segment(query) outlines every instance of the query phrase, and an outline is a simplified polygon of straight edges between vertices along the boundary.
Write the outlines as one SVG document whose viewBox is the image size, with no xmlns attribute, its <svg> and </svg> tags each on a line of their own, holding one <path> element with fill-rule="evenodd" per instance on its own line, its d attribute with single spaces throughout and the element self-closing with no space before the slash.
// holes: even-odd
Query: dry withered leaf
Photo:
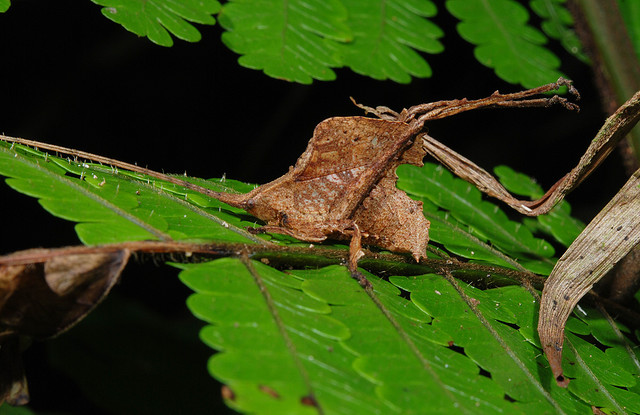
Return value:
<svg viewBox="0 0 640 415">
<path fill-rule="evenodd" d="M 452 150 L 426 134 L 423 135 L 426 151 L 457 175 L 475 186 L 483 192 L 504 202 L 519 212 L 526 215 L 535 216 L 546 213 L 584 180 L 607 157 L 620 141 L 636 124 L 640 119 L 640 92 L 638 92 L 607 119 L 579 161 L 577 166 L 550 188 L 543 197 L 537 200 L 520 200 L 514 197 L 490 174 L 470 160 Z"/>
<path fill-rule="evenodd" d="M 45 254 L 50 250 L 29 250 L 15 253 L 0 259 L 0 339 L 12 335 L 25 335 L 35 338 L 44 338 L 53 336 L 65 330 L 87 314 L 110 290 L 116 282 L 129 257 L 128 250 L 86 254 L 56 255 L 41 262 L 13 263 L 9 265 L 3 264 L 2 260 L 12 259 L 28 253 L 31 257 Z"/>
<path fill-rule="evenodd" d="M 543 290 L 538 327 L 540 340 L 558 385 L 566 387 L 570 381 L 563 375 L 562 362 L 562 354 L 564 339 L 564 330 L 567 319 L 580 299 L 619 261 L 635 246 L 640 242 L 640 170 L 637 170 L 619 192 L 591 222 L 576 239 L 559 260 L 546 282 Z"/>
<path fill-rule="evenodd" d="M 397 113 L 386 107 L 372 108 L 358 105 L 379 118 L 353 117 L 334 117 L 321 122 L 316 128 L 306 150 L 289 172 L 272 182 L 263 185 L 246 194 L 231 194 L 213 191 L 180 179 L 127 163 L 97 155 L 35 141 L 1 136 L 3 140 L 25 144 L 74 156 L 148 175 L 201 193 L 233 206 L 244 209 L 266 223 L 261 231 L 287 234 L 307 242 L 319 242 L 328 238 L 339 239 L 351 239 L 357 228 L 363 242 L 394 252 L 409 253 L 418 261 L 426 256 L 429 223 L 423 216 L 421 203 L 412 200 L 402 191 L 396 188 L 395 168 L 402 163 L 422 165 L 424 139 L 417 139 L 426 122 L 479 108 L 502 107 L 538 107 L 559 104 L 571 109 L 577 109 L 576 105 L 557 95 L 536 98 L 537 95 L 567 86 L 570 92 L 577 95 L 569 80 L 560 78 L 557 82 L 512 94 L 501 94 L 497 91 L 488 97 L 475 100 L 461 99 L 421 104 Z M 352 252 L 351 258 L 359 257 Z"/>
<path fill-rule="evenodd" d="M 640 242 L 640 170 L 635 172 L 627 183 L 602 211 L 590 223 L 559 260 L 545 284 L 542 297 L 538 327 L 539 336 L 558 385 L 566 387 L 570 381 L 564 377 L 561 363 L 565 324 L 575 305 L 608 271 Z M 640 121 L 640 92 L 638 92 L 608 118 L 579 161 L 578 165 L 562 178 L 541 198 L 534 201 L 520 200 L 514 197 L 490 174 L 469 160 L 425 134 L 423 137 L 427 151 L 456 174 L 473 184 L 486 194 L 497 198 L 525 215 L 539 215 L 547 212 L 585 179 L 611 152 L 616 145 Z"/>
<path fill-rule="evenodd" d="M 447 117 L 468 110 L 487 107 L 518 107 L 547 106 L 558 103 L 572 109 L 578 108 L 562 97 L 529 98 L 538 94 L 557 89 L 564 85 L 577 95 L 570 82 L 561 78 L 555 83 L 512 94 L 495 93 L 484 99 L 443 101 L 414 106 L 399 113 L 384 107 L 372 108 L 360 106 L 381 119 L 358 117 L 333 117 L 318 124 L 306 150 L 287 174 L 246 194 L 234 195 L 219 193 L 212 196 L 233 206 L 239 207 L 266 222 L 263 231 L 287 234 L 305 241 L 318 242 L 328 239 L 350 239 L 357 233 L 362 242 L 396 252 L 410 253 L 417 261 L 426 257 L 429 224 L 422 212 L 422 203 L 414 201 L 396 187 L 397 178 L 395 171 L 399 164 L 410 164 L 421 166 L 425 151 L 420 133 L 426 121 Z M 351 268 L 354 269 L 356 253 L 352 252 Z M 360 248 L 352 243 L 352 250 Z"/>
<path fill-rule="evenodd" d="M 20 354 L 24 343 L 31 338 L 39 339 L 54 336 L 67 329 L 84 317 L 105 297 L 116 282 L 129 257 L 129 250 L 82 254 L 64 254 L 56 255 L 54 251 L 43 249 L 35 249 L 16 253 L 0 258 L 0 404 L 5 401 L 15 405 L 28 403 L 28 394 L 26 380 L 24 376 Z"/>
<path fill-rule="evenodd" d="M 416 127 L 408 123 L 361 117 L 334 117 L 321 122 L 316 128 L 306 150 L 289 172 L 275 181 L 259 187 L 247 194 L 221 196 L 222 201 L 242 208 L 267 223 L 262 231 L 283 233 L 305 241 L 318 242 L 328 239 L 350 239 L 356 225 L 361 229 L 363 242 L 398 252 L 410 252 L 417 261 L 426 255 L 429 224 L 422 213 L 422 203 L 414 201 L 395 187 L 396 180 L 395 169 L 401 163 L 420 165 L 425 154 L 421 142 L 415 142 Z"/>
</svg>

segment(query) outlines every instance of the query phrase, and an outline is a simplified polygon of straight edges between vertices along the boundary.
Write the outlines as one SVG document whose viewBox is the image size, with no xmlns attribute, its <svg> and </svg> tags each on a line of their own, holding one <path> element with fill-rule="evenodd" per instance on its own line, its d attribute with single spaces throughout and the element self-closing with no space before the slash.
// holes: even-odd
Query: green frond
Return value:
<svg viewBox="0 0 640 415">
<path fill-rule="evenodd" d="M 229 386 L 236 397 L 228 405 L 243 412 L 309 414 L 318 412 L 311 402 L 317 401 L 326 411 L 336 413 L 382 413 L 384 406 L 374 398 L 374 385 L 358 375 L 350 365 L 355 356 L 339 344 L 350 336 L 349 329 L 332 315 L 330 306 L 326 302 L 305 294 L 301 289 L 304 281 L 255 261 L 244 263 L 237 259 L 221 259 L 206 264 L 190 265 L 180 273 L 181 280 L 196 292 L 186 302 L 195 315 L 210 324 L 202 330 L 201 337 L 206 344 L 223 352 L 213 356 L 208 365 L 211 374 Z M 359 298 L 364 294 L 355 281 L 347 276 L 334 289 Z"/>
<path fill-rule="evenodd" d="M 575 240 L 585 227 L 585 224 L 579 220 L 571 216 L 571 208 L 569 203 L 563 200 L 557 205 L 547 214 L 539 216 L 535 218 L 541 231 L 551 236 L 558 242 L 567 247 Z M 535 199 L 542 197 L 544 193 L 543 189 L 534 181 L 526 175 L 517 172 L 506 166 L 497 166 L 494 171 L 505 188 L 515 194 L 528 197 Z"/>
<path fill-rule="evenodd" d="M 353 33 L 353 41 L 339 45 L 343 64 L 357 73 L 381 80 L 389 79 L 401 83 L 409 83 L 412 77 L 430 77 L 432 72 L 428 64 L 417 51 L 432 53 L 442 52 L 444 47 L 437 39 L 443 36 L 442 30 L 426 18 L 436 15 L 437 10 L 431 1 L 398 1 L 363 2 L 356 0 L 342 0 L 348 12 L 347 22 Z"/>
<path fill-rule="evenodd" d="M 399 177 L 398 186 L 413 196 L 430 200 L 435 205 L 447 211 L 458 221 L 464 224 L 468 233 L 483 241 L 487 241 L 504 253 L 517 260 L 520 264 L 534 272 L 549 274 L 555 262 L 553 247 L 545 240 L 534 237 L 530 230 L 520 223 L 510 220 L 498 206 L 490 202 L 482 200 L 482 194 L 477 188 L 465 181 L 454 177 L 450 172 L 441 166 L 426 162 L 423 168 L 402 164 L 397 171 Z M 461 226 L 453 221 L 452 225 L 460 230 Z M 427 205 L 426 212 L 434 212 Z M 428 219 L 431 214 L 425 213 Z M 475 255 L 475 245 L 472 249 Z M 461 238 L 455 240 L 462 242 Z M 436 234 L 435 238 L 441 237 Z"/>
<path fill-rule="evenodd" d="M 238 411 L 259 414 L 390 414 L 430 413 L 527 414 L 540 413 L 587 414 L 593 404 L 608 413 L 640 410 L 640 365 L 635 351 L 638 342 L 634 334 L 597 311 L 579 307 L 567 325 L 564 360 L 565 375 L 571 378 L 568 390 L 556 387 L 536 333 L 539 294 L 515 284 L 500 265 L 519 270 L 541 268 L 554 262 L 548 242 L 533 235 L 527 227 L 510 220 L 493 204 L 481 199 L 478 190 L 433 164 L 399 167 L 399 186 L 424 201 L 425 214 L 432 221 L 431 236 L 451 253 L 492 265 L 490 280 L 512 285 L 482 290 L 453 277 L 430 274 L 413 276 L 397 275 L 384 278 L 360 270 L 373 285 L 372 292 L 364 291 L 344 266 L 335 265 L 311 270 L 298 265 L 283 271 L 249 258 L 223 258 L 201 264 L 178 264 L 181 280 L 195 292 L 186 302 L 193 314 L 207 323 L 199 335 L 205 344 L 218 351 L 207 365 L 210 374 L 228 386 L 227 404 Z M 80 238 L 87 244 L 146 239 L 196 240 L 255 244 L 264 242 L 244 230 L 254 225 L 244 212 L 183 188 L 139 174 L 49 155 L 24 146 L 0 142 L 0 172 L 14 189 L 38 199 L 50 213 L 75 222 Z M 496 172 L 509 189 L 526 195 L 537 196 L 542 190 L 529 178 L 502 166 Z M 247 191 L 254 186 L 228 180 L 186 179 L 217 191 Z M 557 214 L 569 218 L 568 207 L 560 206 Z"/>
<path fill-rule="evenodd" d="M 570 13 L 564 5 L 567 0 L 530 0 L 530 8 L 543 20 L 541 27 L 545 34 L 551 38 L 559 40 L 562 46 L 571 54 L 580 60 L 585 63 L 589 63 L 589 59 L 584 52 L 581 42 L 572 27 L 574 22 Z"/>
<path fill-rule="evenodd" d="M 422 413 L 420 408 L 430 408 L 430 413 L 587 413 L 591 404 L 606 408 L 636 410 L 640 397 L 635 391 L 637 367 L 625 366 L 633 358 L 610 333 L 614 328 L 598 315 L 582 315 L 580 320 L 572 318 L 568 327 L 581 336 L 592 332 L 607 349 L 606 353 L 571 333 L 569 339 L 573 352 L 567 355 L 567 364 L 576 366 L 569 391 L 551 385 L 552 374 L 543 358 L 535 327 L 537 316 L 537 299 L 522 287 L 512 286 L 482 290 L 434 274 L 411 277 L 395 276 L 386 281 L 366 273 L 375 288 L 368 296 L 340 265 L 314 270 L 290 270 L 286 274 L 258 262 L 246 262 L 236 259 L 221 259 L 209 263 L 184 266 L 180 278 L 196 292 L 187 302 L 194 314 L 208 323 L 201 333 L 203 341 L 220 352 L 212 357 L 208 367 L 211 374 L 230 386 L 233 398 L 228 404 L 239 411 L 253 413 L 323 413 L 327 414 L 392 413 Z M 614 362 L 607 354 L 625 357 Z M 411 294 L 408 300 L 401 292 Z"/>
<path fill-rule="evenodd" d="M 259 240 L 244 229 L 252 224 L 233 214 L 233 209 L 217 201 L 157 180 L 151 180 L 136 174 L 120 172 L 108 167 L 65 159 L 39 152 L 26 147 L 0 142 L 0 174 L 7 176 L 7 184 L 18 191 L 39 199 L 39 203 L 54 216 L 77 222 L 76 231 L 81 241 L 86 244 L 100 244 L 142 240 L 188 240 L 207 239 L 233 242 L 254 243 Z M 209 187 L 218 190 L 235 191 L 223 183 L 208 182 Z"/>
<path fill-rule="evenodd" d="M 527 24 L 529 14 L 526 8 L 512 0 L 485 1 L 481 0 L 446 0 L 446 8 L 461 21 L 457 26 L 458 33 L 467 41 L 476 45 L 474 52 L 477 59 L 483 64 L 494 69 L 498 76 L 508 82 L 520 84 L 528 88 L 555 81 L 562 75 L 558 70 L 561 61 L 552 52 L 542 46 L 548 40 L 541 32 Z"/>
<path fill-rule="evenodd" d="M 153 42 L 162 46 L 172 46 L 173 42 L 170 33 L 180 39 L 191 42 L 198 42 L 201 38 L 200 32 L 188 22 L 211 25 L 217 22 L 212 15 L 218 12 L 221 4 L 216 0 L 91 0 L 97 4 L 103 6 L 102 11 L 103 15 L 116 23 L 120 24 L 128 30 L 142 37 L 146 36 Z"/>
<path fill-rule="evenodd" d="M 311 83 L 313 79 L 324 80 L 334 80 L 336 75 L 331 68 L 342 66 L 336 51 L 338 42 L 350 41 L 352 37 L 351 30 L 345 23 L 347 16 L 344 6 L 337 0 L 322 1 L 318 0 L 268 1 L 232 0 L 225 4 L 220 15 L 220 24 L 227 30 L 222 36 L 223 42 L 232 50 L 241 55 L 238 61 L 241 65 L 249 68 L 263 70 L 268 76 L 306 84 Z"/>
<path fill-rule="evenodd" d="M 444 33 L 426 18 L 436 14 L 436 7 L 429 1 L 418 1 L 362 2 L 351 0 L 274 2 L 268 1 L 233 0 L 224 5 L 220 18 L 221 25 L 227 30 L 222 36 L 223 42 L 235 52 L 240 54 L 239 63 L 245 67 L 262 70 L 269 76 L 302 83 L 310 83 L 313 79 L 324 80 L 336 79 L 332 68 L 346 66 L 360 74 L 382 80 L 388 79 L 407 84 L 413 77 L 426 77 L 431 75 L 431 69 L 419 52 L 438 53 L 444 49 L 438 39 Z"/>
</svg>

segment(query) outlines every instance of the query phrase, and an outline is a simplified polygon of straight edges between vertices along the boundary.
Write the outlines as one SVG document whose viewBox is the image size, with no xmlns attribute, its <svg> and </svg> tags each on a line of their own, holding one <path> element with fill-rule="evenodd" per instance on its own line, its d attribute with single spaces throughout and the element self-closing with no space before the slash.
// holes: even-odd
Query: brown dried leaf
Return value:
<svg viewBox="0 0 640 415">
<path fill-rule="evenodd" d="M 532 98 L 539 94 L 568 86 L 570 93 L 577 94 L 570 81 L 560 78 L 557 82 L 517 93 L 501 94 L 497 91 L 488 97 L 475 100 L 464 99 L 434 102 L 415 106 L 398 113 L 385 107 L 372 108 L 358 105 L 381 119 L 359 117 L 337 117 L 328 119 L 318 124 L 305 152 L 285 175 L 246 194 L 231 194 L 212 191 L 185 181 L 130 164 L 92 154 L 29 140 L 6 137 L 1 139 L 68 154 L 144 174 L 199 192 L 233 206 L 241 208 L 267 223 L 259 231 L 287 234 L 304 241 L 319 242 L 328 238 L 339 239 L 351 239 L 357 226 L 363 242 L 396 252 L 409 253 L 418 261 L 426 256 L 429 223 L 422 214 L 422 204 L 411 199 L 402 191 L 396 188 L 395 168 L 402 163 L 421 165 L 424 152 L 422 139 L 416 140 L 426 121 L 438 119 L 479 108 L 506 107 L 545 107 L 558 103 L 570 109 L 577 109 L 576 105 L 559 96 Z"/>
<path fill-rule="evenodd" d="M 262 230 L 287 234 L 299 239 L 312 242 L 319 242 L 328 238 L 339 239 L 350 239 L 356 224 L 361 229 L 363 242 L 398 252 L 409 252 L 418 260 L 425 257 L 428 238 L 428 222 L 422 213 L 422 203 L 414 201 L 395 186 L 396 181 L 395 168 L 402 163 L 421 165 L 424 154 L 421 143 L 414 144 L 415 128 L 407 123 L 360 117 L 334 117 L 321 122 L 316 128 L 306 150 L 287 174 L 244 195 L 236 195 L 234 200 L 226 198 L 225 202 L 239 206 L 267 223 Z"/>
<path fill-rule="evenodd" d="M 571 312 L 580 299 L 619 261 L 635 246 L 640 242 L 640 170 L 637 170 L 619 192 L 591 222 L 572 244 L 560 259 L 545 283 L 542 295 L 538 330 L 542 345 L 558 385 L 566 387 L 569 379 L 564 378 L 561 363 L 565 324 Z"/>
<path fill-rule="evenodd" d="M 608 156 L 618 143 L 633 127 L 640 119 L 640 92 L 638 92 L 607 119 L 581 158 L 577 166 L 561 179 L 541 198 L 535 201 L 527 200 L 520 200 L 512 196 L 493 176 L 470 160 L 452 150 L 426 134 L 422 135 L 427 152 L 457 175 L 475 186 L 481 191 L 506 203 L 519 212 L 532 217 L 546 213 L 576 187 Z"/>
<path fill-rule="evenodd" d="M 57 335 L 82 319 L 105 297 L 116 282 L 129 257 L 127 249 L 108 252 L 83 254 L 65 254 L 62 250 L 58 256 L 55 251 L 43 249 L 35 249 L 16 253 L 0 258 L 0 404 L 5 400 L 12 404 L 25 404 L 28 400 L 28 393 L 20 356 L 21 348 L 27 338 L 44 338 Z"/>
<path fill-rule="evenodd" d="M 219 193 L 213 196 L 224 202 L 244 209 L 267 223 L 261 231 L 283 233 L 305 241 L 318 242 L 328 239 L 352 239 L 356 226 L 363 242 L 395 252 L 408 252 L 418 261 L 426 256 L 429 223 L 422 214 L 422 203 L 414 201 L 396 187 L 397 178 L 395 171 L 399 164 L 413 164 L 421 167 L 425 152 L 423 139 L 416 139 L 426 121 L 450 116 L 468 110 L 490 107 L 518 107 L 547 106 L 558 103 L 572 109 L 578 108 L 562 97 L 536 98 L 529 97 L 565 86 L 577 95 L 570 82 L 561 78 L 558 82 L 522 92 L 504 95 L 497 92 L 484 99 L 442 101 L 414 106 L 399 113 L 384 107 L 374 108 L 359 106 L 367 111 L 376 114 L 380 119 L 360 117 L 336 117 L 325 120 L 317 126 L 306 150 L 287 174 L 244 195 L 231 195 Z"/>
<path fill-rule="evenodd" d="M 0 339 L 10 335 L 25 335 L 36 338 L 44 338 L 56 335 L 70 327 L 88 313 L 110 290 L 117 280 L 128 259 L 130 253 L 126 250 L 113 252 L 54 256 L 42 262 L 34 262 L 22 264 L 4 265 L 0 261 Z M 44 254 L 49 250 L 31 250 L 15 253 L 4 258 L 12 258 L 28 253 L 32 255 Z"/>
</svg>

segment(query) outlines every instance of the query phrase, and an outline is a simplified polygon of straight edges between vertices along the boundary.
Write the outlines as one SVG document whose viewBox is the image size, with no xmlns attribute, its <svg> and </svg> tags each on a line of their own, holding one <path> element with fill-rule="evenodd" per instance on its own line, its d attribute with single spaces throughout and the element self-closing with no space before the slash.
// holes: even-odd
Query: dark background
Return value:
<svg viewBox="0 0 640 415">
<path fill-rule="evenodd" d="M 503 82 L 473 58 L 473 46 L 460 39 L 455 31 L 456 21 L 443 9 L 434 20 L 446 33 L 444 54 L 426 56 L 435 73 L 430 79 L 417 79 L 409 85 L 373 80 L 344 69 L 337 69 L 337 81 L 300 85 L 272 79 L 259 72 L 238 66 L 237 56 L 220 42 L 221 27 L 199 27 L 204 39 L 195 45 L 177 40 L 172 48 L 158 47 L 145 38 L 139 38 L 100 15 L 100 7 L 88 1 L 49 2 L 26 0 L 16 1 L 0 19 L 0 133 L 61 145 L 143 165 L 155 170 L 204 177 L 226 177 L 261 184 L 282 175 L 304 150 L 316 124 L 329 116 L 362 114 L 349 101 L 350 95 L 368 106 L 385 105 L 396 109 L 442 99 L 484 97 L 497 89 L 509 93 L 521 88 Z M 582 93 L 582 111 L 576 115 L 560 108 L 476 111 L 429 124 L 430 134 L 487 169 L 502 163 L 535 177 L 546 189 L 573 167 L 604 120 L 589 68 L 552 46 L 564 63 L 562 69 Z M 4 182 L 0 183 L 0 213 L 3 225 L 0 254 L 33 247 L 55 247 L 79 243 L 70 223 L 53 217 L 40 208 L 36 200 L 11 190 Z M 189 318 L 183 302 L 189 291 L 176 280 L 174 271 L 146 264 L 128 267 L 116 295 L 141 303 L 163 318 Z M 34 407 L 96 413 L 97 409 L 83 397 L 80 386 L 67 375 L 49 367 L 48 345 L 35 344 L 26 356 Z M 618 156 L 611 157 L 583 186 L 569 197 L 577 215 L 587 222 L 626 181 Z M 202 345 L 193 346 L 202 357 L 202 382 L 209 382 L 216 395 L 218 386 L 204 373 L 208 350 Z M 120 334 L 115 327 L 110 335 L 117 339 Z M 64 341 L 73 331 L 52 343 Z"/>
</svg>

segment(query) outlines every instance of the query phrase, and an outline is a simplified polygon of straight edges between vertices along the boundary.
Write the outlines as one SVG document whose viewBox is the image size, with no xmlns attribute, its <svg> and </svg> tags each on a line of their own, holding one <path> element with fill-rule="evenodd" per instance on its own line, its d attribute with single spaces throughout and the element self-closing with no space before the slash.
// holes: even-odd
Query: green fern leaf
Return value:
<svg viewBox="0 0 640 415">
<path fill-rule="evenodd" d="M 537 318 L 536 300 L 522 287 L 511 286 L 482 291 L 469 286 L 459 285 L 456 290 L 436 276 L 426 276 L 415 278 L 397 277 L 391 278 L 394 283 L 411 292 L 411 298 L 416 304 L 434 316 L 434 324 L 448 332 L 472 359 L 480 366 L 491 373 L 493 379 L 501 385 L 509 396 L 523 401 L 522 407 L 539 411 L 547 405 L 554 406 L 553 413 L 585 413 L 585 403 L 625 413 L 625 409 L 636 412 L 640 401 L 640 395 L 628 389 L 636 386 L 636 380 L 622 361 L 613 362 L 601 350 L 573 334 L 569 334 L 571 354 L 565 357 L 564 367 L 571 367 L 572 380 L 568 390 L 554 387 L 546 389 L 545 385 L 551 377 L 546 361 L 540 357 L 539 342 L 535 329 Z M 443 304 L 441 297 L 456 298 L 461 309 L 452 308 L 452 304 Z M 572 318 L 570 330 L 576 329 L 583 335 L 585 326 Z M 597 319 L 583 316 L 584 323 L 601 326 Z M 626 353 L 619 340 L 613 347 L 617 349 L 617 353 Z M 464 311 L 464 307 L 476 307 L 475 315 Z M 607 375 L 601 371 L 611 371 Z M 531 400 L 538 400 L 534 405 Z M 578 403 L 576 397 L 583 402 Z"/>
<path fill-rule="evenodd" d="M 570 362 L 580 362 L 572 374 L 573 389 L 562 389 L 550 384 L 552 375 L 545 361 L 540 359 L 541 351 L 535 330 L 537 307 L 535 298 L 522 287 L 510 286 L 484 291 L 434 275 L 389 278 L 396 287 L 370 274 L 365 274 L 375 288 L 371 295 L 366 294 L 343 267 L 333 266 L 317 270 L 291 270 L 285 274 L 259 262 L 221 259 L 206 264 L 182 265 L 181 279 L 196 292 L 187 302 L 193 313 L 210 324 L 202 330 L 201 339 L 221 353 L 213 356 L 208 366 L 212 375 L 229 385 L 235 398 L 228 404 L 240 411 L 255 413 L 423 413 L 422 409 L 429 408 L 430 413 L 587 413 L 591 404 L 606 408 L 635 410 L 640 396 L 629 390 L 636 382 L 632 374 L 618 363 L 612 364 L 604 353 L 571 334 L 569 340 L 576 353 L 567 356 Z M 582 324 L 573 318 L 569 328 L 577 327 L 582 335 L 592 320 L 586 317 Z M 401 296 L 399 288 L 411 294 L 410 301 Z M 463 354 L 452 351 L 450 344 L 462 349 Z M 608 370 L 615 372 L 607 375 L 599 372 Z M 595 384 L 601 389 L 588 389 Z M 480 368 L 490 375 L 481 375 Z"/>
<path fill-rule="evenodd" d="M 454 254 L 471 260 L 485 262 L 515 269 L 523 269 L 519 263 L 471 233 L 469 227 L 452 217 L 450 213 L 440 210 L 427 199 L 414 196 L 418 200 L 422 201 L 425 206 L 424 212 L 425 216 L 430 222 L 430 228 L 429 230 L 430 240 L 444 245 L 448 251 Z"/>
<path fill-rule="evenodd" d="M 443 36 L 443 31 L 425 18 L 434 16 L 437 10 L 431 1 L 415 1 L 363 2 L 356 0 L 343 0 L 349 16 L 347 23 L 353 31 L 353 41 L 340 46 L 343 63 L 359 74 L 382 80 L 390 79 L 400 83 L 409 83 L 412 77 L 430 77 L 431 69 L 427 63 L 415 50 L 430 53 L 440 53 L 444 47 L 437 39 Z"/>
<path fill-rule="evenodd" d="M 541 26 L 545 34 L 551 38 L 559 40 L 562 46 L 571 54 L 580 60 L 585 63 L 589 63 L 589 59 L 585 54 L 581 43 L 575 32 L 571 27 L 573 24 L 573 18 L 569 12 L 564 6 L 565 0 L 530 0 L 531 9 L 540 17 L 544 20 Z"/>
<path fill-rule="evenodd" d="M 217 21 L 212 15 L 218 12 L 221 4 L 216 0 L 91 0 L 102 7 L 102 14 L 116 23 L 120 24 L 128 30 L 139 36 L 146 36 L 153 42 L 162 46 L 173 46 L 173 41 L 169 33 L 180 39 L 191 42 L 198 42 L 201 38 L 200 32 L 188 22 L 212 25 Z"/>
<path fill-rule="evenodd" d="M 6 404 L 0 406 L 0 415 L 37 415 L 37 413 L 27 407 L 21 406 L 13 406 Z"/>
<path fill-rule="evenodd" d="M 509 220 L 504 212 L 498 206 L 486 201 L 482 201 L 480 191 L 468 183 L 460 179 L 454 178 L 452 174 L 442 167 L 431 163 L 425 163 L 424 167 L 420 168 L 414 166 L 402 165 L 396 170 L 399 177 L 398 186 L 413 196 L 428 199 L 438 206 L 450 212 L 452 216 L 469 227 L 471 233 L 482 240 L 488 240 L 502 251 L 514 258 L 518 258 L 522 265 L 535 272 L 548 273 L 555 262 L 552 258 L 554 254 L 554 249 L 547 241 L 534 237 L 526 227 L 519 223 Z"/>
<path fill-rule="evenodd" d="M 562 201 L 557 205 L 547 214 L 538 216 L 536 219 L 539 225 L 539 229 L 549 235 L 553 236 L 555 240 L 567 247 L 575 240 L 585 227 L 585 224 L 579 220 L 571 216 L 571 208 L 568 202 Z M 493 170 L 499 178 L 502 184 L 510 191 L 518 195 L 530 197 L 534 199 L 542 197 L 544 193 L 543 189 L 528 176 L 516 172 L 506 166 L 498 166 Z"/>
<path fill-rule="evenodd" d="M 0 0 L 0 13 L 6 12 L 9 9 L 10 5 L 10 0 Z"/>
<path fill-rule="evenodd" d="M 620 8 L 620 12 L 624 20 L 626 28 L 635 50 L 638 59 L 640 59 L 640 3 L 633 0 L 619 0 L 618 4 Z"/>
<path fill-rule="evenodd" d="M 458 32 L 465 40 L 476 45 L 474 52 L 477 59 L 483 64 L 494 69 L 498 76 L 508 82 L 520 84 L 528 88 L 555 81 L 562 75 L 558 70 L 561 61 L 551 52 L 542 46 L 547 40 L 543 34 L 527 24 L 529 13 L 523 6 L 512 0 L 483 1 L 479 0 L 447 0 L 446 7 L 454 16 L 461 20 L 457 27 Z"/>
<path fill-rule="evenodd" d="M 232 0 L 224 5 L 220 18 L 221 25 L 227 30 L 222 36 L 223 42 L 233 51 L 242 55 L 239 60 L 240 65 L 250 68 L 263 70 L 269 76 L 306 84 L 311 83 L 313 79 L 324 80 L 334 80 L 336 75 L 330 68 L 342 66 L 337 54 L 337 43 L 352 40 L 350 28 L 345 24 L 346 10 L 338 0 L 322 1 L 318 0 L 306 1 L 296 0 L 288 2 L 282 1 L 262 1 Z"/>
<path fill-rule="evenodd" d="M 187 301 L 193 314 L 209 323 L 201 332 L 202 341 L 220 352 L 209 360 L 209 372 L 229 386 L 235 397 L 226 402 L 236 410 L 253 413 L 323 413 L 358 414 L 421 413 L 425 407 L 432 413 L 585 413 L 593 405 L 621 413 L 640 409 L 636 340 L 631 334 L 621 335 L 617 327 L 591 311 L 578 310 L 578 318 L 569 319 L 565 355 L 566 375 L 572 379 L 568 390 L 555 387 L 536 332 L 537 298 L 520 286 L 508 286 L 482 291 L 461 281 L 436 275 L 394 276 L 387 281 L 362 271 L 375 288 L 370 294 L 361 288 L 344 266 L 331 266 L 315 270 L 290 269 L 286 273 L 249 258 L 225 258 L 202 264 L 182 264 L 181 280 L 196 292 Z M 47 155 L 26 147 L 0 142 L 0 172 L 14 189 L 35 197 L 53 214 L 77 222 L 78 234 L 86 244 L 142 239 L 203 239 L 253 244 L 263 242 L 243 229 L 252 225 L 243 212 L 174 185 L 133 173 Z M 434 165 L 427 165 L 424 169 L 399 167 L 400 184 L 426 199 L 425 212 L 438 220 L 441 234 L 455 223 L 454 239 L 460 246 L 485 248 L 486 262 L 499 255 L 495 247 L 510 246 L 505 252 L 527 252 L 527 257 L 551 261 L 534 237 L 524 235 L 470 189 Z M 216 190 L 245 191 L 253 186 L 231 181 L 190 180 Z M 526 241 L 512 247 L 502 235 L 507 229 Z M 494 281 L 509 281 L 506 271 L 493 266 Z M 506 263 L 518 269 L 518 264 L 506 255 Z M 523 188 L 531 188 L 524 180 L 516 180 Z M 583 338 L 592 334 L 596 346 Z M 489 226 L 502 229 L 491 233 Z"/>
<path fill-rule="evenodd" d="M 246 222 L 226 209 L 222 203 L 198 194 L 195 198 L 201 205 L 189 203 L 191 192 L 181 191 L 171 184 L 140 177 L 136 180 L 129 175 L 98 165 L 81 163 L 52 156 L 18 145 L 12 146 L 5 142 L 0 142 L 0 174 L 8 176 L 7 183 L 16 190 L 36 198 L 45 209 L 55 216 L 78 222 L 76 230 L 81 241 L 86 244 L 99 244 L 143 240 L 173 240 L 208 239 L 233 242 L 254 243 L 262 241 L 244 230 L 251 222 Z M 209 183 L 210 188 L 234 191 L 221 183 Z M 168 190 L 179 193 L 180 197 L 173 196 Z M 203 207 L 203 201 L 209 202 Z"/>
<path fill-rule="evenodd" d="M 197 292 L 186 302 L 195 315 L 211 324 L 203 329 L 201 336 L 205 343 L 224 352 L 213 356 L 208 366 L 212 375 L 230 386 L 235 396 L 230 405 L 240 411 L 263 413 L 317 413 L 312 403 L 317 402 L 328 412 L 357 413 L 379 413 L 383 405 L 372 398 L 374 385 L 357 375 L 350 364 L 355 357 L 338 343 L 350 336 L 348 328 L 330 315 L 331 307 L 326 303 L 301 292 L 302 280 L 282 273 L 259 262 L 244 262 L 234 259 L 221 259 L 206 264 L 186 266 L 179 278 Z M 347 292 L 357 291 L 357 282 L 347 279 L 342 282 Z"/>
</svg>

